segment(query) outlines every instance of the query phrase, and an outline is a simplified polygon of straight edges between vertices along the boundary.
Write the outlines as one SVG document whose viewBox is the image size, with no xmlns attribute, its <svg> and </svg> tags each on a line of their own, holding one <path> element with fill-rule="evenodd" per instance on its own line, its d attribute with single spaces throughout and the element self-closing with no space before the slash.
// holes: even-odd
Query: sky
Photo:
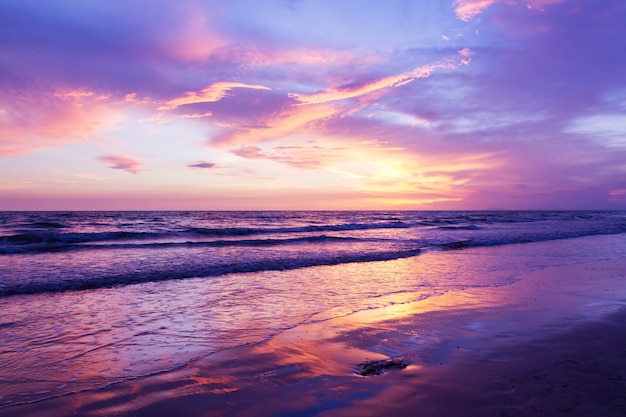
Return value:
<svg viewBox="0 0 626 417">
<path fill-rule="evenodd" d="M 622 0 L 129 0 L 0 0 L 0 210 L 199 210 L 380 209 L 384 210 L 483 209 L 626 209 L 626 3 Z"/>
</svg>

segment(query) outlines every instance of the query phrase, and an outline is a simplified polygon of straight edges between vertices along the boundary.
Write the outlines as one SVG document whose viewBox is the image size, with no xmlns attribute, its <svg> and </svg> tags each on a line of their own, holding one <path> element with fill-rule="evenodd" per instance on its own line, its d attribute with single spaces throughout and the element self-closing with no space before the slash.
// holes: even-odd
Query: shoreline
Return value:
<svg viewBox="0 0 626 417">
<path fill-rule="evenodd" d="M 626 415 L 626 401 L 621 398 L 626 389 L 626 340 L 622 330 L 626 321 L 626 289 L 619 288 L 626 276 L 626 258 L 550 266 L 529 272 L 516 271 L 521 279 L 509 285 L 451 291 L 406 304 L 397 304 L 289 329 L 258 345 L 236 347 L 206 357 L 172 371 L 116 384 L 98 390 L 76 393 L 31 404 L 1 408 L 2 416 L 48 416 L 52 408 L 60 416 L 223 416 L 261 416 L 292 415 L 338 417 L 423 414 L 433 416 L 481 415 L 491 416 L 570 415 Z M 390 369 L 381 375 L 359 376 L 354 371 L 366 360 L 380 360 L 402 356 L 410 366 L 404 369 Z M 487 248 L 432 256 L 471 256 L 476 253 L 490 253 Z M 525 251 L 527 247 L 501 249 Z"/>
</svg>

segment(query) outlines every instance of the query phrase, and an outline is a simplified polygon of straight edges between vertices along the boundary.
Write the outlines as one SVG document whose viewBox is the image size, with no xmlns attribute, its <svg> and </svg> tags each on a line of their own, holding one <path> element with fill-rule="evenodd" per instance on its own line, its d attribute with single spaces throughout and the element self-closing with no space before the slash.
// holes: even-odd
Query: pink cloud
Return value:
<svg viewBox="0 0 626 417">
<path fill-rule="evenodd" d="M 566 0 L 528 0 L 524 2 L 527 6 L 528 8 L 532 9 L 536 9 L 540 11 L 543 11 L 545 7 L 550 5 L 557 4 L 564 2 Z"/>
<path fill-rule="evenodd" d="M 498 3 L 502 3 L 516 5 L 523 4 L 528 8 L 543 11 L 545 6 L 546 6 L 563 2 L 565 0 L 527 0 L 523 1 L 513 0 L 454 0 L 455 12 L 458 18 L 462 20 L 467 21 L 479 14 L 494 4 Z"/>
<path fill-rule="evenodd" d="M 220 146 L 227 146 L 262 142 L 271 139 L 277 139 L 288 135 L 294 132 L 306 132 L 314 129 L 325 120 L 334 116 L 341 112 L 341 108 L 331 104 L 323 103 L 305 107 L 292 106 L 288 107 L 276 109 L 274 113 L 265 116 L 254 124 L 260 127 L 246 128 L 227 128 L 223 134 L 213 139 L 212 144 Z"/>
<path fill-rule="evenodd" d="M 264 159 L 285 164 L 295 168 L 304 169 L 317 169 L 323 167 L 331 161 L 343 157 L 344 148 L 326 148 L 318 146 L 284 146 L 274 147 L 271 152 L 264 151 L 258 146 L 249 145 L 240 147 L 232 150 L 232 153 L 243 158 L 250 159 Z"/>
<path fill-rule="evenodd" d="M 354 87 L 351 86 L 347 87 L 331 88 L 327 90 L 315 93 L 307 94 L 290 93 L 289 96 L 303 104 L 315 104 L 357 97 L 380 90 L 385 88 L 398 87 L 408 83 L 416 79 L 428 77 L 437 66 L 431 65 L 426 65 L 416 68 L 409 72 L 386 77 Z"/>
<path fill-rule="evenodd" d="M 194 2 L 179 2 L 177 7 L 183 9 L 180 18 L 182 24 L 179 24 L 175 32 L 168 33 L 168 36 L 163 38 L 164 45 L 170 54 L 179 59 L 186 61 L 203 61 L 227 45 L 232 42 L 229 38 L 210 29 L 213 25 L 207 17 L 206 11 L 198 4 Z"/>
<path fill-rule="evenodd" d="M 187 119 L 203 118 L 212 116 L 212 112 L 208 111 L 210 112 L 198 113 L 182 114 L 177 117 Z"/>
<path fill-rule="evenodd" d="M 182 96 L 167 101 L 157 108 L 160 110 L 172 110 L 184 105 L 191 104 L 201 103 L 216 102 L 227 96 L 230 91 L 234 88 L 242 88 L 262 90 L 271 90 L 271 88 L 260 85 L 247 84 L 235 82 L 217 82 L 196 92 L 187 92 Z"/>
<path fill-rule="evenodd" d="M 455 12 L 458 18 L 462 20 L 466 21 L 479 14 L 484 10 L 493 4 L 503 0 L 455 0 L 454 3 L 455 8 Z"/>
<path fill-rule="evenodd" d="M 306 133 L 319 134 L 325 132 L 325 126 L 335 120 L 348 117 L 371 104 L 374 100 L 378 100 L 392 89 L 409 83 L 417 79 L 429 77 L 435 69 L 453 69 L 470 64 L 473 53 L 470 49 L 466 48 L 433 64 L 424 65 L 403 73 L 380 78 L 353 86 L 330 88 L 317 93 L 308 94 L 290 93 L 289 97 L 297 102 L 285 101 L 273 103 L 274 109 L 269 113 L 257 115 L 253 123 L 249 123 L 247 128 L 243 122 L 239 125 L 223 125 L 223 132 L 219 135 L 212 138 L 211 144 L 222 147 L 236 145 L 245 145 L 283 138 L 295 133 Z M 238 114 L 244 114 L 240 104 L 237 108 Z M 354 101 L 347 101 L 339 103 L 341 99 L 358 99 Z M 217 107 L 213 114 L 219 114 Z M 219 122 L 218 116 L 215 122 Z"/>
<path fill-rule="evenodd" d="M 91 135 L 101 129 L 112 124 L 121 119 L 121 112 L 110 103 L 110 97 L 90 91 L 78 89 L 68 89 L 48 93 L 43 91 L 33 90 L 25 92 L 5 91 L 0 93 L 0 156 L 23 154 L 46 147 L 58 146 L 66 143 L 88 141 Z"/>
<path fill-rule="evenodd" d="M 274 101 L 268 106 L 263 107 L 263 113 L 246 117 L 245 103 L 238 103 L 234 108 L 241 122 L 233 123 L 223 122 L 222 109 L 228 109 L 232 104 L 222 103 L 213 107 L 214 123 L 222 127 L 222 133 L 212 138 L 211 144 L 219 147 L 238 145 L 244 145 L 282 138 L 295 133 L 322 133 L 326 125 L 334 120 L 352 115 L 387 93 L 390 88 L 399 87 L 421 78 L 428 78 L 435 69 L 452 69 L 469 65 L 473 54 L 467 47 L 435 64 L 424 65 L 403 73 L 380 78 L 370 82 L 362 83 L 356 86 L 332 88 L 316 93 L 309 94 L 289 93 L 290 101 L 280 100 Z M 168 106 L 176 106 L 191 102 L 199 102 L 198 96 L 209 97 L 214 100 L 223 98 L 222 82 L 209 88 L 199 94 L 189 93 L 184 97 L 172 100 Z M 352 98 L 359 100 L 341 103 L 337 101 Z"/>
<path fill-rule="evenodd" d="M 297 69 L 300 74 L 308 73 L 313 76 L 328 72 L 336 68 L 342 68 L 347 65 L 356 66 L 371 65 L 383 61 L 385 57 L 375 54 L 361 54 L 337 48 L 319 46 L 314 44 L 306 45 L 305 47 L 282 44 L 275 44 L 270 48 L 265 45 L 253 41 L 234 43 L 215 52 L 215 58 L 223 62 L 235 62 L 243 68 L 248 69 L 260 69 L 286 67 L 297 65 Z"/>
<path fill-rule="evenodd" d="M 123 170 L 130 173 L 137 174 L 141 173 L 140 167 L 144 164 L 137 160 L 128 157 L 116 155 L 105 155 L 99 157 L 98 160 L 102 162 L 108 163 L 111 169 Z"/>
<path fill-rule="evenodd" d="M 259 115 L 253 123 L 249 124 L 255 127 L 239 127 L 224 124 L 224 130 L 220 135 L 212 139 L 211 144 L 221 146 L 228 146 L 255 143 L 281 138 L 296 132 L 302 133 L 309 132 L 321 133 L 324 129 L 324 125 L 335 119 L 351 115 L 365 107 L 385 93 L 387 89 L 398 87 L 409 83 L 417 79 L 429 77 L 435 69 L 454 69 L 460 66 L 469 66 L 473 52 L 465 48 L 435 64 L 424 65 L 403 73 L 385 77 L 355 86 L 332 88 L 316 93 L 308 94 L 290 93 L 289 97 L 297 102 L 275 102 L 276 108 L 269 114 Z M 357 103 L 352 102 L 339 104 L 337 101 L 350 98 L 359 98 Z M 241 105 L 237 111 L 241 113 Z M 218 113 L 217 108 L 213 114 Z"/>
<path fill-rule="evenodd" d="M 316 93 L 306 94 L 290 93 L 289 96 L 303 104 L 314 104 L 359 97 L 371 93 L 388 88 L 395 88 L 409 83 L 417 79 L 429 77 L 434 70 L 443 68 L 452 69 L 459 65 L 469 65 L 472 53 L 467 47 L 453 56 L 442 62 L 420 66 L 410 71 L 385 77 L 355 86 L 332 88 Z"/>
</svg>

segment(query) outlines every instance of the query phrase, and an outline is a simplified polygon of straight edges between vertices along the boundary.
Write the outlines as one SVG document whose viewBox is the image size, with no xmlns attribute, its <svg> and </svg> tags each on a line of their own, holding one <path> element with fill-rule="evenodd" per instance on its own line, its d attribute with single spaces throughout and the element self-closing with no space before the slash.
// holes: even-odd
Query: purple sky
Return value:
<svg viewBox="0 0 626 417">
<path fill-rule="evenodd" d="M 0 0 L 0 210 L 95 209 L 626 209 L 626 2 L 622 0 L 443 0 L 400 1 L 254 0 L 212 1 Z"/>
</svg>

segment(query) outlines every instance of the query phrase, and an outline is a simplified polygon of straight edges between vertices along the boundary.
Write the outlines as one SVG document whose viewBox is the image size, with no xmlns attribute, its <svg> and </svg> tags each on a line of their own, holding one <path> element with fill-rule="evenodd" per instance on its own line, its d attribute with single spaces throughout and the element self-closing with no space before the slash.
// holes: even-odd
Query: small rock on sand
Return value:
<svg viewBox="0 0 626 417">
<path fill-rule="evenodd" d="M 405 369 L 408 365 L 402 357 L 393 358 L 384 360 L 377 360 L 367 361 L 357 367 L 355 371 L 358 375 L 364 376 L 375 375 L 379 375 L 386 371 L 385 370 L 393 368 Z"/>
</svg>

